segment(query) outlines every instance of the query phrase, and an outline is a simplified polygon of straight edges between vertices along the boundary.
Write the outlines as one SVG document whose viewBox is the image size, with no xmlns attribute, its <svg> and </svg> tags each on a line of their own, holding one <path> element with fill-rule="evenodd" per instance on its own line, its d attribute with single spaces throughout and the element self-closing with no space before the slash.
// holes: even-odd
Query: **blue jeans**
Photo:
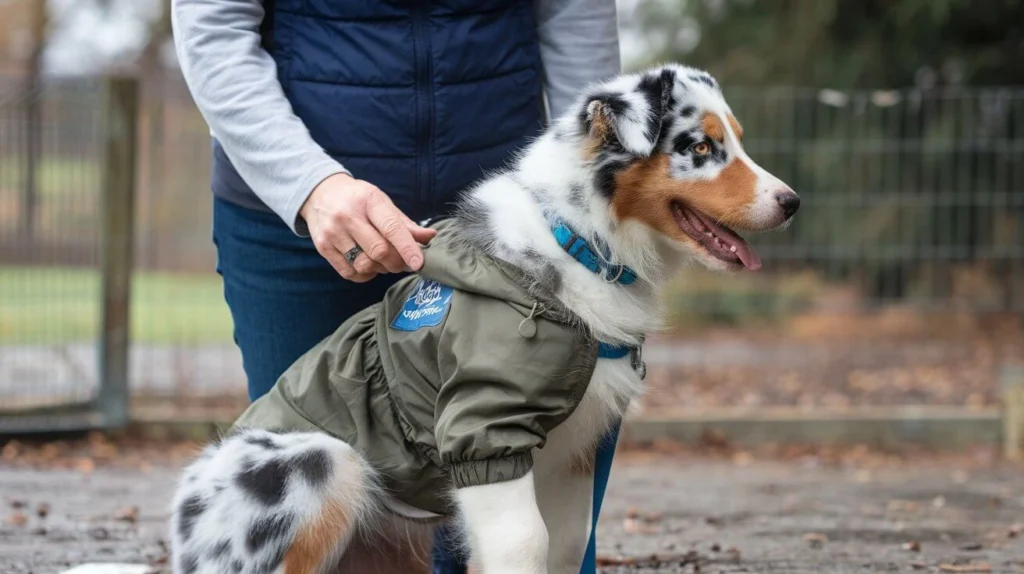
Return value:
<svg viewBox="0 0 1024 574">
<path fill-rule="evenodd" d="M 217 249 L 217 270 L 223 278 L 225 299 L 230 309 L 234 325 L 234 339 L 241 351 L 250 400 L 254 400 L 269 391 L 281 374 L 304 353 L 331 333 L 352 314 L 380 300 L 388 287 L 401 278 L 397 275 L 384 275 L 362 285 L 346 281 L 319 255 L 310 239 L 294 235 L 276 215 L 240 207 L 215 198 L 213 213 L 213 239 Z M 464 561 L 450 550 L 455 547 L 448 531 L 442 531 L 434 548 L 435 574 L 464 574 Z M 595 518 L 603 491 L 600 476 L 595 485 Z M 599 452 L 598 474 L 605 465 L 610 468 L 611 456 L 606 452 L 603 458 Z M 583 574 L 594 574 L 593 558 L 589 557 L 591 566 L 584 562 Z"/>
</svg>

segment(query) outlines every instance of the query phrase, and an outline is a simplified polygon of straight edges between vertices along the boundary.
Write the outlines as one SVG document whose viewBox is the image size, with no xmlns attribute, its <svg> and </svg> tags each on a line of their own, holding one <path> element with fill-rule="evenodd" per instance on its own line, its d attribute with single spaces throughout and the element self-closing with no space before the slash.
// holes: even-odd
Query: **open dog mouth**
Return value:
<svg viewBox="0 0 1024 574">
<path fill-rule="evenodd" d="M 679 202 L 673 201 L 671 205 L 672 213 L 680 229 L 707 250 L 713 256 L 728 263 L 741 265 L 748 270 L 755 271 L 761 268 L 761 260 L 752 247 L 734 231 L 723 224 L 716 222 L 704 213 L 684 205 Z"/>
</svg>

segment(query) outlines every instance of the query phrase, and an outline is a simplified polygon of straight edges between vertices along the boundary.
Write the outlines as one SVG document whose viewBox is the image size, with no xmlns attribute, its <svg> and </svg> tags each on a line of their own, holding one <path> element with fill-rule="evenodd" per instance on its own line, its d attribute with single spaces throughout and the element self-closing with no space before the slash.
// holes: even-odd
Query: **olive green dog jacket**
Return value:
<svg viewBox="0 0 1024 574">
<path fill-rule="evenodd" d="M 531 450 L 544 446 L 547 434 L 573 412 L 587 389 L 597 357 L 598 344 L 551 296 L 516 272 L 457 237 L 452 220 L 436 223 L 438 234 L 424 252 L 426 261 L 420 273 L 403 279 L 388 290 L 382 302 L 355 315 L 291 366 L 268 394 L 254 402 L 235 425 L 283 431 L 323 431 L 353 446 L 380 473 L 384 487 L 397 499 L 419 509 L 441 514 L 451 513 L 450 488 L 489 484 L 520 478 L 532 468 Z"/>
</svg>

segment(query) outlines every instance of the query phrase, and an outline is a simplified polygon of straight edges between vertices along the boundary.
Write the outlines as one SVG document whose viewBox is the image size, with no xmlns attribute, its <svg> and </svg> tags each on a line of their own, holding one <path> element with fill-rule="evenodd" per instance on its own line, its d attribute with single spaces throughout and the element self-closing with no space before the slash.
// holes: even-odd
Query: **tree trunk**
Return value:
<svg viewBox="0 0 1024 574">
<path fill-rule="evenodd" d="M 30 55 L 22 102 L 24 107 L 26 135 L 24 152 L 25 170 L 24 184 L 22 195 L 20 221 L 21 225 L 20 236 L 28 245 L 34 240 L 38 200 L 39 172 L 40 157 L 42 152 L 42 69 L 48 23 L 48 14 L 45 0 L 35 0 L 33 4 L 32 25 L 32 51 Z"/>
</svg>

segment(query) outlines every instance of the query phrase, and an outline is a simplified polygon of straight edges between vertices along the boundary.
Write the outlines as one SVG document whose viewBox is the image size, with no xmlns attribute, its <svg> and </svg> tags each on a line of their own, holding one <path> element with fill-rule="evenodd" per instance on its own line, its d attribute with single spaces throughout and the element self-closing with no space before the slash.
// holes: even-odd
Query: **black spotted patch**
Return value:
<svg viewBox="0 0 1024 574">
<path fill-rule="evenodd" d="M 244 563 L 238 559 L 232 560 L 231 567 L 233 574 L 238 574 L 242 571 L 244 567 Z"/>
<path fill-rule="evenodd" d="M 251 445 L 256 446 L 273 451 L 279 450 L 283 447 L 275 442 L 271 437 L 263 435 L 249 435 L 245 437 L 244 442 Z"/>
<path fill-rule="evenodd" d="M 278 544 L 267 554 L 265 558 L 256 565 L 253 570 L 255 574 L 273 574 L 281 564 L 287 552 L 288 548 L 288 544 Z"/>
<path fill-rule="evenodd" d="M 194 494 L 183 500 L 179 509 L 178 524 L 178 532 L 183 540 L 187 540 L 191 537 L 195 524 L 199 517 L 207 508 L 207 503 L 198 494 Z"/>
<path fill-rule="evenodd" d="M 658 135 L 661 130 L 662 119 L 664 115 L 664 100 L 665 86 L 663 82 L 663 77 L 668 70 L 664 70 L 660 76 L 644 75 L 637 86 L 637 91 L 644 97 L 649 109 L 646 120 L 645 129 L 645 137 L 650 141 L 656 141 Z"/>
<path fill-rule="evenodd" d="M 689 105 L 682 108 L 679 113 L 682 118 L 688 118 L 692 117 L 696 114 L 697 110 L 696 106 Z"/>
<path fill-rule="evenodd" d="M 585 208 L 587 204 L 586 199 L 585 190 L 583 184 L 578 182 L 574 182 L 570 184 L 569 191 L 569 200 L 572 205 L 581 208 Z"/>
<path fill-rule="evenodd" d="M 713 89 L 717 89 L 718 87 L 717 83 L 709 74 L 705 73 L 701 73 L 699 74 L 692 74 L 688 76 L 691 81 L 701 83 Z"/>
<path fill-rule="evenodd" d="M 235 477 L 235 482 L 250 496 L 267 506 L 277 505 L 284 497 L 290 470 L 288 466 L 284 461 L 277 459 L 272 459 L 261 465 L 257 465 L 249 461 Z"/>
<path fill-rule="evenodd" d="M 311 486 L 318 487 L 325 483 L 332 473 L 333 467 L 333 462 L 327 452 L 321 449 L 312 449 L 296 456 L 292 461 L 303 477 Z"/>
<path fill-rule="evenodd" d="M 199 563 L 198 557 L 195 554 L 187 553 L 182 555 L 179 561 L 180 571 L 181 574 L 194 574 L 198 571 Z"/>
<path fill-rule="evenodd" d="M 699 132 L 689 131 L 678 134 L 673 140 L 673 151 L 678 154 L 688 154 L 689 148 L 703 139 L 699 136 Z"/>
<path fill-rule="evenodd" d="M 614 195 L 616 183 L 615 181 L 616 175 L 627 167 L 627 163 L 620 161 L 609 161 L 598 168 L 594 177 L 594 184 L 598 191 L 608 198 L 610 198 Z"/>
<path fill-rule="evenodd" d="M 541 269 L 538 278 L 539 283 L 552 293 L 557 295 L 562 285 L 563 280 L 562 273 L 553 265 L 549 263 L 545 263 Z"/>
<path fill-rule="evenodd" d="M 224 539 L 219 542 L 209 550 L 208 555 L 210 558 L 215 560 L 223 557 L 231 552 L 231 541 L 228 539 Z"/>
<path fill-rule="evenodd" d="M 284 513 L 279 515 L 269 516 L 255 520 L 250 526 L 246 535 L 246 547 L 249 552 L 254 553 L 259 551 L 269 544 L 288 536 L 295 520 L 292 514 Z"/>
<path fill-rule="evenodd" d="M 655 150 L 662 150 L 666 139 L 669 135 L 675 122 L 674 118 L 670 116 L 666 116 L 662 121 L 661 130 L 655 145 Z"/>
</svg>

